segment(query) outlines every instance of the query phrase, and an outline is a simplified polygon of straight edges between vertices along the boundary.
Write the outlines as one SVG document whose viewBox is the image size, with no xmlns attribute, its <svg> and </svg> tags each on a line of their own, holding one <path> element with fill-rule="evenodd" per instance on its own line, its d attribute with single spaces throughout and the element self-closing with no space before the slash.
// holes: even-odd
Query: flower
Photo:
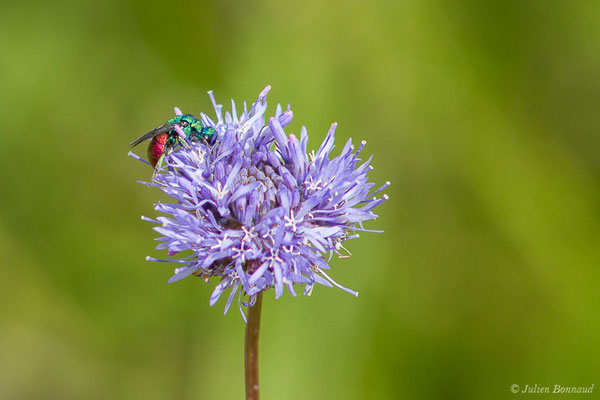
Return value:
<svg viewBox="0 0 600 400">
<path fill-rule="evenodd" d="M 202 124 L 216 128 L 218 137 L 214 145 L 188 143 L 165 157 L 165 165 L 148 186 L 158 187 L 176 202 L 155 204 L 155 210 L 168 216 L 142 219 L 156 223 L 154 230 L 160 234 L 158 249 L 167 249 L 169 256 L 162 260 L 146 257 L 151 261 L 174 262 L 181 265 L 168 282 L 175 282 L 193 274 L 207 281 L 214 276 L 221 278 L 209 300 L 213 306 L 225 291 L 230 291 L 225 307 L 226 314 L 237 292 L 239 307 L 243 317 L 242 305 L 252 306 L 259 292 L 274 288 L 276 298 L 280 298 L 286 287 L 294 297 L 297 285 L 304 286 L 304 294 L 310 295 L 315 284 L 334 286 L 354 295 L 358 293 L 335 282 L 326 272 L 333 253 L 345 258 L 350 253 L 342 246 L 346 240 L 357 238 L 360 231 L 371 231 L 363 227 L 363 222 L 377 217 L 372 210 L 387 199 L 387 194 L 377 199 L 377 194 L 388 186 L 388 182 L 374 192 L 370 192 L 374 185 L 367 179 L 371 158 L 361 164 L 359 156 L 366 142 L 362 142 L 356 150 L 349 139 L 338 156 L 330 158 L 334 143 L 335 122 L 331 127 L 319 149 L 307 154 L 307 129 L 302 127 L 299 140 L 292 134 L 286 136 L 283 128 L 294 118 L 290 109 L 283 111 L 280 105 L 265 126 L 266 97 L 269 86 L 260 93 L 257 100 L 248 111 L 245 102 L 243 112 L 238 116 L 235 103 L 231 104 L 232 110 L 223 116 L 222 106 L 216 104 L 213 94 L 208 92 L 216 113 L 216 121 L 201 113 Z M 170 257 L 184 251 L 192 251 L 189 255 L 178 258 Z M 242 301 L 242 294 L 248 295 L 249 302 Z"/>
</svg>

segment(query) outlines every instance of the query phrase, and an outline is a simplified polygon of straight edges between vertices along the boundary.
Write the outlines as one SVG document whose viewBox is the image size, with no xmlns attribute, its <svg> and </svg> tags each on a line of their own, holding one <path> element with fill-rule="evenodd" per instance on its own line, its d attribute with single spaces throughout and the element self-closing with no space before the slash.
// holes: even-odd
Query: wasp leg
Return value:
<svg viewBox="0 0 600 400">
<path fill-rule="evenodd" d="M 164 161 L 166 153 L 164 151 L 163 153 L 158 160 L 155 166 L 154 171 L 152 177 L 152 181 L 155 181 L 155 179 Z"/>
<path fill-rule="evenodd" d="M 179 138 L 179 141 L 182 146 L 189 150 L 193 148 L 191 146 L 188 142 L 188 141 L 181 138 Z"/>
</svg>

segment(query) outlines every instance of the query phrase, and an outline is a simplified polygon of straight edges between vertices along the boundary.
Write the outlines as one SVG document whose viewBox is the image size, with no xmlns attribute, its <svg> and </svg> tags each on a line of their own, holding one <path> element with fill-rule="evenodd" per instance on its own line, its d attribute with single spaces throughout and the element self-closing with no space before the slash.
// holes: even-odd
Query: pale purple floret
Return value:
<svg viewBox="0 0 600 400">
<path fill-rule="evenodd" d="M 310 295 L 315 284 L 334 286 L 354 295 L 359 294 L 338 284 L 326 274 L 331 256 L 349 254 L 343 246 L 344 241 L 358 237 L 358 232 L 365 231 L 362 222 L 378 217 L 371 211 L 388 197 L 376 197 L 390 182 L 371 193 L 374 185 L 367 178 L 371 158 L 363 162 L 357 157 L 365 145 L 364 140 L 356 150 L 349 139 L 338 157 L 329 158 L 334 145 L 335 123 L 331 127 L 319 149 L 307 154 L 307 130 L 302 127 L 299 140 L 293 134 L 287 135 L 283 128 L 291 122 L 293 115 L 289 109 L 285 111 L 278 105 L 274 116 L 265 121 L 267 87 L 248 111 L 246 103 L 240 116 L 231 102 L 232 111 L 224 113 L 209 91 L 216 114 L 216 121 L 201 113 L 203 123 L 216 129 L 219 137 L 211 148 L 193 143 L 180 147 L 165 158 L 165 166 L 149 186 L 155 186 L 174 199 L 174 203 L 157 203 L 154 209 L 168 216 L 143 219 L 159 224 L 154 228 L 160 235 L 158 249 L 167 249 L 169 256 L 191 250 L 191 254 L 183 258 L 161 260 L 180 264 L 169 282 L 180 280 L 192 274 L 208 279 L 217 275 L 220 279 L 209 300 L 213 306 L 225 291 L 230 290 L 225 307 L 226 313 L 237 293 L 239 306 L 253 304 L 258 293 L 272 287 L 278 299 L 286 287 L 294 297 L 296 284 L 304 287 L 304 294 Z M 243 293 L 248 296 L 249 302 L 242 301 Z"/>
</svg>

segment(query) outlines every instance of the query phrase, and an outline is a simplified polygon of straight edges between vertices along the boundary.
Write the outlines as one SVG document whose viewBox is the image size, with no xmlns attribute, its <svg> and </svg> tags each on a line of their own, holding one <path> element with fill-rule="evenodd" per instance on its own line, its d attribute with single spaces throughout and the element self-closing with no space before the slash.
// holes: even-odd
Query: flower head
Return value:
<svg viewBox="0 0 600 400">
<path fill-rule="evenodd" d="M 305 294 L 310 295 L 316 283 L 336 287 L 355 295 L 359 293 L 339 285 L 325 272 L 333 253 L 343 257 L 349 253 L 344 247 L 344 241 L 359 237 L 358 232 L 364 231 L 363 222 L 377 217 L 372 210 L 388 198 L 386 194 L 378 198 L 377 194 L 388 186 L 389 182 L 372 193 L 373 184 L 367 180 L 371 157 L 362 163 L 359 155 L 365 144 L 364 140 L 356 150 L 349 139 L 338 156 L 330 158 L 334 143 L 335 123 L 331 127 L 319 149 L 307 154 L 307 130 L 302 127 L 299 140 L 294 134 L 286 135 L 284 127 L 291 122 L 293 115 L 290 109 L 283 111 L 279 104 L 274 116 L 265 121 L 267 87 L 248 111 L 246 106 L 239 117 L 233 100 L 231 112 L 224 113 L 209 91 L 216 114 L 216 121 L 201 113 L 203 125 L 215 128 L 218 136 L 213 146 L 191 143 L 178 149 L 165 157 L 165 166 L 149 185 L 158 187 L 173 199 L 173 203 L 157 203 L 154 209 L 166 215 L 154 219 L 142 218 L 157 224 L 154 228 L 160 235 L 158 249 L 168 249 L 166 260 L 148 259 L 154 261 L 166 261 L 180 264 L 169 282 L 177 281 L 193 274 L 207 281 L 214 276 L 220 279 L 209 300 L 213 306 L 223 293 L 229 290 L 225 313 L 238 293 L 238 305 L 251 306 L 259 292 L 274 288 L 276 298 L 280 298 L 286 288 L 296 297 L 295 287 L 303 286 Z M 184 251 L 191 251 L 187 256 L 176 258 L 170 257 Z M 249 302 L 242 301 L 242 294 L 248 295 Z"/>
</svg>

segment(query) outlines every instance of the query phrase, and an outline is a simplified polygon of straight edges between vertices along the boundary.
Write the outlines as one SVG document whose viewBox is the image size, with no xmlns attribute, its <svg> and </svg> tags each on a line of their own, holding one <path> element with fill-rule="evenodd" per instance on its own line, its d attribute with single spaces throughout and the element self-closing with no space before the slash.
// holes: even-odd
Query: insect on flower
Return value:
<svg viewBox="0 0 600 400">
<path fill-rule="evenodd" d="M 216 130 L 211 127 L 205 126 L 200 119 L 190 114 L 181 114 L 177 108 L 176 111 L 177 115 L 162 125 L 157 127 L 136 139 L 129 146 L 134 147 L 146 140 L 151 139 L 147 150 L 148 160 L 157 171 L 159 169 L 166 155 L 171 153 L 178 143 L 187 147 L 186 139 L 195 142 L 203 143 L 207 145 L 212 145 L 216 138 Z M 179 133 L 177 128 L 181 128 Z"/>
<path fill-rule="evenodd" d="M 169 251 L 164 260 L 148 257 L 150 261 L 172 262 L 177 264 L 169 283 L 194 275 L 208 281 L 213 277 L 219 280 L 211 294 L 209 304 L 213 305 L 228 291 L 226 313 L 237 294 L 239 308 L 244 318 L 243 306 L 252 307 L 264 291 L 274 289 L 275 298 L 282 297 L 285 287 L 295 297 L 297 287 L 310 296 L 315 285 L 334 286 L 354 295 L 358 293 L 337 283 L 328 273 L 332 256 L 347 257 L 346 241 L 358 238 L 361 232 L 381 232 L 364 227 L 364 222 L 377 218 L 373 210 L 389 198 L 382 192 L 390 185 L 389 181 L 377 189 L 367 176 L 371 168 L 371 157 L 363 159 L 364 140 L 355 148 L 349 138 L 338 155 L 333 156 L 336 122 L 332 125 L 317 150 L 308 152 L 308 132 L 303 126 L 298 137 L 283 129 L 292 122 L 293 112 L 278 105 L 273 116 L 266 118 L 268 85 L 249 108 L 244 104 L 240 114 L 232 100 L 231 112 L 225 111 L 208 92 L 216 113 L 216 121 L 202 113 L 200 118 L 182 114 L 176 108 L 176 117 L 132 142 L 133 146 L 151 138 L 149 160 L 158 169 L 162 161 L 170 167 L 163 174 L 155 174 L 152 182 L 143 184 L 158 188 L 171 198 L 172 202 L 157 202 L 154 209 L 164 215 L 154 218 L 141 217 L 155 224 L 154 229 L 160 235 L 157 249 Z M 208 145 L 208 149 L 190 149 L 194 142 Z"/>
</svg>

